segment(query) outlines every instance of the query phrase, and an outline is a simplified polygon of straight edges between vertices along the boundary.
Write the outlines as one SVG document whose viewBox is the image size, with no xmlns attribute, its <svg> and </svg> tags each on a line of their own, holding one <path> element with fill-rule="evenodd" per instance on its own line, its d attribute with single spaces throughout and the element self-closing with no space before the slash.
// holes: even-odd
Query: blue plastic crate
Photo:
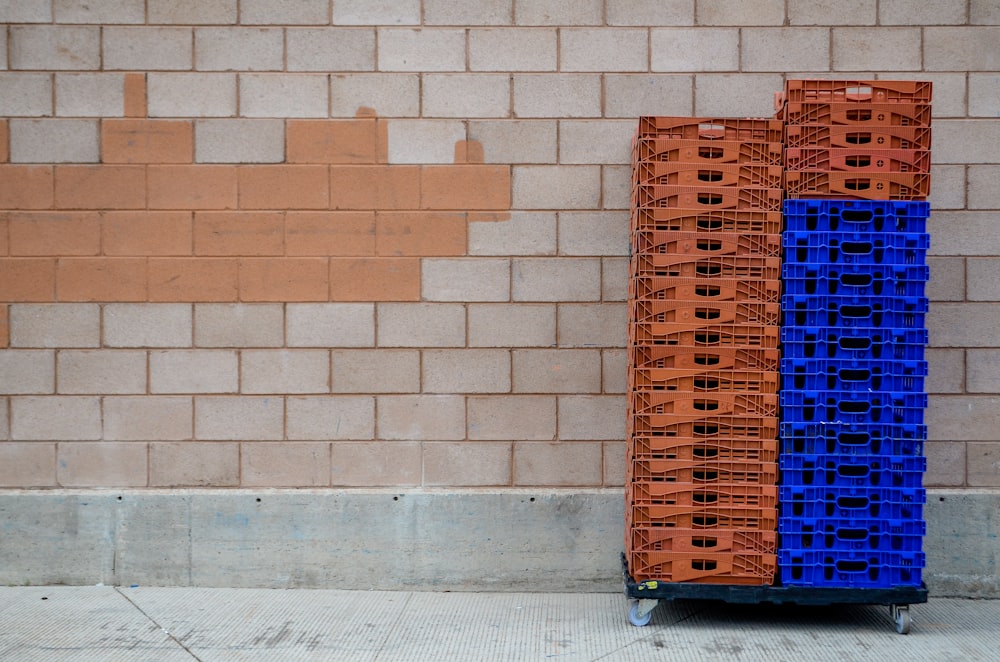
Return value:
<svg viewBox="0 0 1000 662">
<path fill-rule="evenodd" d="M 783 356 L 793 358 L 864 359 L 889 360 L 923 360 L 928 342 L 928 331 L 924 328 L 903 328 L 899 329 L 864 327 L 820 327 L 786 326 L 781 329 L 781 337 Z"/>
<path fill-rule="evenodd" d="M 838 359 L 789 357 L 781 361 L 782 388 L 789 390 L 802 389 L 813 390 L 864 391 L 925 391 L 924 384 L 928 371 L 927 361 L 885 361 L 869 359 Z"/>
<path fill-rule="evenodd" d="M 892 552 L 919 552 L 922 548 L 923 539 L 926 533 L 926 523 L 920 519 L 890 520 L 886 519 L 786 518 L 778 519 L 779 547 L 783 549 L 811 550 L 866 550 Z"/>
<path fill-rule="evenodd" d="M 796 231 L 784 231 L 782 239 L 785 262 L 804 263 L 925 265 L 930 242 L 929 233 L 879 233 Z"/>
<path fill-rule="evenodd" d="M 792 422 L 786 421 L 779 424 L 779 442 L 782 453 L 858 455 L 922 456 L 928 435 L 927 426 L 919 424 L 899 425 L 848 425 L 837 423 L 815 422 Z"/>
<path fill-rule="evenodd" d="M 926 222 L 930 213 L 930 204 L 924 201 L 856 200 L 831 199 L 786 199 L 783 204 L 785 229 L 790 231 L 849 232 L 888 232 L 921 233 L 926 232 Z"/>
<path fill-rule="evenodd" d="M 925 319 L 929 304 L 927 297 L 902 297 L 888 296 L 850 297 L 788 294 L 782 297 L 783 324 L 799 326 L 921 328 L 925 328 Z"/>
<path fill-rule="evenodd" d="M 781 418 L 786 422 L 821 422 L 865 424 L 898 425 L 922 424 L 928 399 L 926 393 L 888 392 L 871 392 L 785 390 L 780 393 Z"/>
<path fill-rule="evenodd" d="M 778 504 L 780 517 L 792 518 L 923 519 L 923 505 L 926 501 L 926 491 L 922 488 L 903 488 L 858 486 L 854 487 L 837 487 L 785 484 L 783 480 L 779 488 Z"/>
<path fill-rule="evenodd" d="M 915 551 L 908 552 L 846 551 L 812 550 L 779 549 L 778 560 L 781 585 L 788 586 L 882 588 L 909 586 L 920 586 L 922 582 L 922 571 L 926 562 L 924 553 Z"/>
<path fill-rule="evenodd" d="M 817 264 L 785 262 L 782 269 L 783 290 L 786 295 L 887 296 L 924 297 L 930 270 L 926 265 L 917 265 Z"/>
<path fill-rule="evenodd" d="M 861 455 L 827 455 L 796 453 L 785 453 L 779 456 L 780 484 L 837 487 L 874 487 L 917 488 L 921 486 L 927 464 L 924 456 Z"/>
</svg>

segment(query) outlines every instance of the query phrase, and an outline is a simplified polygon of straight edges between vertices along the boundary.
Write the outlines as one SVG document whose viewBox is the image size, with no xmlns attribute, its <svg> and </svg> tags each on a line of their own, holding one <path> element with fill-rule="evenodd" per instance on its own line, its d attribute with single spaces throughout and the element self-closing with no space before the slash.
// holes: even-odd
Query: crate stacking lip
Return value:
<svg viewBox="0 0 1000 662">
<path fill-rule="evenodd" d="M 629 279 L 629 296 L 634 299 L 670 299 L 694 302 L 709 301 L 746 301 L 779 302 L 781 284 L 779 279 L 770 279 L 748 280 L 742 279 L 666 277 L 636 275 Z"/>
<path fill-rule="evenodd" d="M 924 419 L 924 411 L 927 407 L 927 394 L 920 392 L 873 392 L 784 390 L 780 393 L 783 420 L 799 422 L 821 422 L 891 424 L 895 425 L 922 424 Z"/>
<path fill-rule="evenodd" d="M 776 256 L 744 255 L 728 255 L 701 257 L 679 254 L 645 253 L 634 253 L 630 262 L 630 276 L 645 276 L 687 278 L 713 278 L 763 280 L 779 280 L 781 276 L 781 258 Z M 775 242 L 780 256 L 780 240 Z M 779 235 L 770 235 L 777 239 Z"/>
<path fill-rule="evenodd" d="M 669 323 L 632 323 L 628 325 L 628 345 L 633 346 L 681 346 L 701 348 L 745 348 L 778 349 L 780 327 L 755 324 L 700 323 L 695 321 L 688 323 L 681 322 Z"/>
<path fill-rule="evenodd" d="M 779 502 L 782 517 L 826 518 L 850 518 L 923 519 L 923 506 L 926 502 L 926 489 L 920 488 L 868 487 L 864 486 L 840 487 L 789 485 L 783 483 L 779 488 Z"/>
<path fill-rule="evenodd" d="M 717 186 L 744 186 L 764 188 L 782 188 L 783 165 L 747 164 L 712 164 L 671 161 L 640 161 L 636 166 L 637 184 L 652 185 Z"/>
<path fill-rule="evenodd" d="M 634 505 L 657 505 L 674 506 L 682 508 L 733 507 L 777 508 L 777 503 L 779 488 L 775 485 L 755 485 L 739 483 L 699 485 L 658 481 L 644 481 L 634 480 L 627 483 L 625 490 L 627 503 Z"/>
<path fill-rule="evenodd" d="M 711 233 L 640 230 L 632 234 L 633 255 L 669 255 L 678 260 L 728 256 L 759 257 L 780 257 L 782 249 L 782 234 Z M 718 276 L 718 272 L 705 275 Z"/>
<path fill-rule="evenodd" d="M 714 210 L 741 210 L 780 211 L 784 190 L 780 188 L 705 186 L 656 185 L 638 184 L 635 188 L 633 206 L 649 208 L 680 208 L 705 211 Z"/>
<path fill-rule="evenodd" d="M 805 486 L 918 488 L 922 486 L 922 478 L 927 466 L 926 458 L 921 456 L 859 455 L 855 456 L 839 455 L 818 455 L 799 453 L 783 453 L 779 460 L 782 484 Z"/>
<path fill-rule="evenodd" d="M 640 436 L 631 438 L 627 446 L 627 456 L 630 461 L 639 462 L 670 461 L 706 464 L 740 462 L 767 463 L 776 465 L 778 458 L 778 441 L 772 440 L 728 438 L 682 437 L 650 437 Z"/>
<path fill-rule="evenodd" d="M 780 141 L 764 142 L 733 140 L 680 139 L 667 137 L 641 137 L 635 141 L 632 158 L 632 162 L 680 162 L 705 165 L 736 164 L 782 165 L 784 144 Z"/>
<path fill-rule="evenodd" d="M 780 353 L 777 349 L 766 350 L 750 348 L 668 346 L 654 345 L 638 345 L 631 348 L 628 356 L 629 366 L 636 369 L 654 369 L 739 370 L 743 369 L 771 371 L 779 369 Z"/>
<path fill-rule="evenodd" d="M 904 265 L 884 264 L 878 265 L 851 263 L 843 264 L 785 262 L 781 270 L 785 295 L 858 296 L 891 296 L 914 297 L 924 296 L 930 273 L 929 267 L 925 265 Z"/>
<path fill-rule="evenodd" d="M 846 232 L 794 231 L 783 232 L 782 238 L 786 262 L 818 264 L 868 264 L 925 265 L 930 243 L 929 233 Z"/>
<path fill-rule="evenodd" d="M 781 299 L 785 325 L 805 326 L 858 327 L 924 328 L 929 303 L 927 297 L 877 296 L 833 296 L 788 294 Z"/>
<path fill-rule="evenodd" d="M 631 231 L 657 231 L 715 233 L 780 234 L 783 228 L 783 220 L 781 211 L 739 210 L 706 210 L 679 208 L 647 208 L 633 207 L 631 215 Z"/>
<path fill-rule="evenodd" d="M 760 553 L 775 553 L 777 548 L 777 531 L 771 531 L 728 529 L 707 532 L 703 529 L 686 529 L 651 527 L 636 527 L 627 532 L 629 551 L 636 552 L 713 553 L 728 552 L 743 553 L 747 552 Z"/>
<path fill-rule="evenodd" d="M 883 455 L 892 456 L 921 456 L 928 435 L 926 424 L 847 424 L 820 422 L 795 422 L 785 421 L 780 424 L 780 445 L 783 453 L 853 456 Z"/>
<path fill-rule="evenodd" d="M 736 529 L 772 531 L 776 530 L 778 513 L 776 507 L 738 506 L 684 506 L 649 504 L 630 504 L 626 495 L 626 523 L 626 527 L 642 527 L 696 529 Z M 759 486 L 753 486 L 758 490 L 763 489 Z"/>
<path fill-rule="evenodd" d="M 780 517 L 778 523 L 781 547 L 785 549 L 806 550 L 811 549 L 836 551 L 863 550 L 901 552 L 921 551 L 923 538 L 926 534 L 926 523 L 920 519 L 857 519 Z"/>
<path fill-rule="evenodd" d="M 904 103 L 920 102 L 931 103 L 933 84 L 928 81 L 896 80 L 841 80 L 819 79 L 791 79 L 785 82 L 784 97 L 787 101 L 851 102 Z"/>
<path fill-rule="evenodd" d="M 930 173 L 930 150 L 884 149 L 860 148 L 826 148 L 802 147 L 800 148 L 786 148 L 785 153 L 785 169 L 792 171 L 834 171 L 857 172 L 899 173 Z"/>
<path fill-rule="evenodd" d="M 780 304 L 774 303 L 747 301 L 732 301 L 700 303 L 684 301 L 651 299 L 638 299 L 629 303 L 630 319 L 633 323 L 680 323 L 697 325 L 740 324 L 754 324 L 776 326 L 780 323 Z"/>
<path fill-rule="evenodd" d="M 785 357 L 798 358 L 901 360 L 923 360 L 929 336 L 926 328 L 829 327 L 808 327 L 786 326 L 781 328 L 781 343 Z"/>
<path fill-rule="evenodd" d="M 924 200 L 930 193 L 930 173 L 869 172 L 806 171 L 785 170 L 785 191 L 789 197 L 829 197 L 833 195 L 841 195 L 853 198 L 875 200 L 889 199 L 902 200 Z"/>
<path fill-rule="evenodd" d="M 629 439 L 644 438 L 648 444 L 661 443 L 666 446 L 677 443 L 681 440 L 699 439 L 709 442 L 741 440 L 756 442 L 777 440 L 779 422 L 777 416 L 730 416 L 724 415 L 696 417 L 665 414 L 658 414 L 653 416 L 629 415 L 626 419 L 626 431 Z M 626 406 L 631 408 L 635 404 L 630 397 Z"/>
<path fill-rule="evenodd" d="M 628 555 L 629 572 L 635 581 L 657 580 L 667 582 L 680 582 L 734 585 L 768 585 L 772 583 L 776 570 L 776 554 L 746 553 L 679 552 L 669 551 L 665 552 L 634 552 Z"/>
<path fill-rule="evenodd" d="M 791 586 L 874 588 L 889 588 L 897 586 L 920 586 L 922 582 L 922 570 L 925 566 L 925 555 L 918 551 L 903 552 L 807 550 L 780 549 L 778 555 L 780 579 L 782 585 Z"/>
<path fill-rule="evenodd" d="M 781 362 L 782 388 L 791 390 L 795 389 L 839 391 L 924 391 L 924 384 L 928 371 L 927 361 L 886 361 L 871 359 L 852 360 L 813 358 L 785 358 Z"/>
<path fill-rule="evenodd" d="M 628 481 L 651 482 L 659 482 L 689 486 L 710 486 L 719 484 L 776 485 L 778 476 L 778 464 L 773 462 L 726 461 L 716 460 L 710 462 L 656 459 L 632 459 L 627 466 L 627 477 Z"/>
<path fill-rule="evenodd" d="M 721 392 L 744 392 L 777 394 L 781 377 L 777 371 L 730 370 L 697 370 L 666 368 L 634 368 L 629 371 L 628 377 L 631 388 L 637 391 L 671 391 L 712 393 Z"/>
<path fill-rule="evenodd" d="M 634 391 L 630 397 L 635 406 L 635 414 L 647 417 L 653 421 L 661 417 L 666 425 L 681 417 L 692 421 L 708 416 L 726 415 L 731 416 L 751 416 L 772 417 L 777 415 L 779 397 L 775 394 L 761 393 L 743 393 L 676 391 Z"/>
<path fill-rule="evenodd" d="M 789 148 L 814 147 L 831 148 L 857 148 L 930 150 L 932 142 L 932 130 L 930 126 L 894 126 L 878 125 L 861 127 L 848 124 L 800 124 L 798 125 L 786 125 L 784 147 Z"/>
<path fill-rule="evenodd" d="M 930 212 L 930 204 L 926 201 L 874 200 L 858 200 L 807 198 L 803 199 L 786 199 L 783 203 L 785 230 L 792 232 L 845 232 L 926 233 L 926 225 Z"/>
<path fill-rule="evenodd" d="M 780 120 L 768 118 L 698 118 L 675 116 L 640 116 L 637 138 L 654 137 L 711 141 L 715 140 L 730 141 L 781 142 L 783 125 Z"/>
<path fill-rule="evenodd" d="M 790 101 L 785 103 L 781 111 L 782 118 L 787 125 L 842 125 L 871 128 L 888 126 L 931 127 L 931 104 L 918 102 L 914 103 L 828 102 L 796 102 Z"/>
</svg>

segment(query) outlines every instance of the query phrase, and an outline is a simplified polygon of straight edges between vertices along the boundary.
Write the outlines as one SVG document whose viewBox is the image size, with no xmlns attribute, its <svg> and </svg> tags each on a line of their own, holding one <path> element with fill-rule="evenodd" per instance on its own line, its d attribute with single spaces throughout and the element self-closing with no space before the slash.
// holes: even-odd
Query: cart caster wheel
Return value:
<svg viewBox="0 0 1000 662">
<path fill-rule="evenodd" d="M 629 620 L 632 625 L 638 627 L 642 627 L 648 625 L 652 618 L 652 611 L 656 604 L 655 600 L 651 601 L 641 600 L 632 603 L 629 610 L 628 615 Z M 644 613 L 640 611 L 640 607 L 650 607 Z M 642 605 L 643 602 L 652 602 L 652 605 Z"/>
<path fill-rule="evenodd" d="M 896 633 L 905 635 L 910 633 L 911 621 L 908 605 L 892 605 L 891 609 L 895 624 Z"/>
</svg>

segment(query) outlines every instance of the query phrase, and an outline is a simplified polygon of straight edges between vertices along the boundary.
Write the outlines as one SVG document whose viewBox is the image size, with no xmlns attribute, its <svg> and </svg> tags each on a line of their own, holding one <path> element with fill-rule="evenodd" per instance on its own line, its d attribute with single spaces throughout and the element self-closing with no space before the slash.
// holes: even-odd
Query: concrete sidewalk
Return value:
<svg viewBox="0 0 1000 662">
<path fill-rule="evenodd" d="M 810 607 L 762 605 L 742 606 L 696 601 L 669 601 L 657 607 L 651 624 L 641 629 L 628 624 L 627 601 L 621 594 L 444 593 L 316 590 L 72 587 L 0 588 L 0 660 L 16 662 L 249 661 L 321 660 L 350 661 L 539 660 L 582 661 L 605 660 L 709 660 L 778 662 L 825 661 L 1000 661 L 1000 601 L 931 598 L 929 603 L 912 606 L 912 632 L 907 636 L 897 635 L 887 607 L 861 606 Z"/>
</svg>

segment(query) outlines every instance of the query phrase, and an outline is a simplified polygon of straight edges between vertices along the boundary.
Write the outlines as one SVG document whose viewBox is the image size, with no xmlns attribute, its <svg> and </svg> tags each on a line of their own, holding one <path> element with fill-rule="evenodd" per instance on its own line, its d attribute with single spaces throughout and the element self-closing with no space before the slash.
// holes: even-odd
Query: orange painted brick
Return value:
<svg viewBox="0 0 1000 662">
<path fill-rule="evenodd" d="M 126 73 L 124 85 L 124 117 L 147 117 L 147 91 L 145 74 L 139 73 Z"/>
<path fill-rule="evenodd" d="M 150 165 L 147 172 L 149 209 L 188 209 L 197 210 L 220 209 L 236 209 L 238 196 L 236 167 L 228 165 Z"/>
<path fill-rule="evenodd" d="M 144 167 L 129 165 L 67 165 L 55 167 L 55 202 L 57 208 L 68 209 L 140 209 L 146 207 L 146 173 Z"/>
<path fill-rule="evenodd" d="M 0 163 L 6 163 L 9 159 L 9 139 L 8 120 L 0 120 Z"/>
<path fill-rule="evenodd" d="M 194 219 L 194 255 L 233 256 L 277 256 L 283 254 L 284 219 L 282 212 L 196 212 Z"/>
<path fill-rule="evenodd" d="M 327 260 L 323 258 L 242 258 L 239 263 L 239 283 L 240 301 L 264 301 L 277 302 L 300 301 L 327 301 L 329 292 L 329 272 Z"/>
<path fill-rule="evenodd" d="M 8 229 L 9 225 L 8 217 L 12 214 L 9 212 L 0 212 L 0 256 L 5 256 L 9 255 Z"/>
<path fill-rule="evenodd" d="M 288 120 L 286 128 L 286 158 L 289 163 L 372 164 L 377 163 L 377 128 L 375 119 L 354 119 L 352 120 Z"/>
<path fill-rule="evenodd" d="M 102 247 L 104 255 L 115 256 L 179 256 L 190 255 L 192 251 L 192 213 L 187 211 L 143 211 L 110 211 L 102 213 Z"/>
<path fill-rule="evenodd" d="M 286 254 L 294 256 L 358 256 L 375 255 L 375 212 L 295 212 L 286 213 L 285 224 L 285 236 Z"/>
<path fill-rule="evenodd" d="M 234 258 L 150 258 L 148 265 L 149 301 L 158 302 L 234 302 L 238 300 L 238 260 Z"/>
<path fill-rule="evenodd" d="M 420 260 L 416 258 L 330 258 L 330 300 L 344 302 L 366 301 L 419 301 L 421 286 Z"/>
<path fill-rule="evenodd" d="M 14 212 L 9 215 L 9 251 L 12 256 L 74 256 L 99 255 L 101 248 L 100 215 L 96 212 Z"/>
<path fill-rule="evenodd" d="M 420 166 L 386 165 L 373 166 L 330 166 L 330 208 L 355 210 L 418 209 L 420 202 Z"/>
<path fill-rule="evenodd" d="M 376 253 L 381 256 L 452 256 L 465 254 L 467 245 L 467 224 L 465 214 L 450 212 L 390 212 L 376 213 Z"/>
<path fill-rule="evenodd" d="M 7 302 L 50 302 L 54 300 L 56 279 L 56 260 L 52 258 L 0 258 L 0 300 Z"/>
<path fill-rule="evenodd" d="M 510 186 L 510 170 L 509 166 L 493 165 L 443 165 L 439 166 L 423 166 L 421 174 L 421 208 L 426 209 L 499 210 L 509 209 L 511 201 Z"/>
<path fill-rule="evenodd" d="M 120 164 L 141 163 L 191 163 L 193 159 L 194 143 L 192 122 L 186 121 L 134 119 L 104 119 L 101 124 L 101 156 L 104 163 Z"/>
<path fill-rule="evenodd" d="M 9 306 L 5 305 L 0 305 L 0 348 L 7 348 L 9 345 Z"/>
<path fill-rule="evenodd" d="M 52 166 L 38 166 L 0 165 L 0 209 L 47 209 L 53 207 L 54 189 L 54 175 Z"/>
<path fill-rule="evenodd" d="M 239 167 L 239 200 L 241 209 L 327 209 L 329 201 L 329 180 L 327 167 L 318 165 L 250 165 Z"/>
<path fill-rule="evenodd" d="M 454 160 L 456 164 L 482 164 L 485 160 L 484 148 L 479 141 L 469 141 L 461 140 L 456 142 Z"/>
<path fill-rule="evenodd" d="M 58 261 L 56 277 L 57 300 L 64 302 L 94 301 L 105 302 L 143 301 L 147 298 L 146 275 L 146 258 L 102 258 L 62 258 Z"/>
</svg>

